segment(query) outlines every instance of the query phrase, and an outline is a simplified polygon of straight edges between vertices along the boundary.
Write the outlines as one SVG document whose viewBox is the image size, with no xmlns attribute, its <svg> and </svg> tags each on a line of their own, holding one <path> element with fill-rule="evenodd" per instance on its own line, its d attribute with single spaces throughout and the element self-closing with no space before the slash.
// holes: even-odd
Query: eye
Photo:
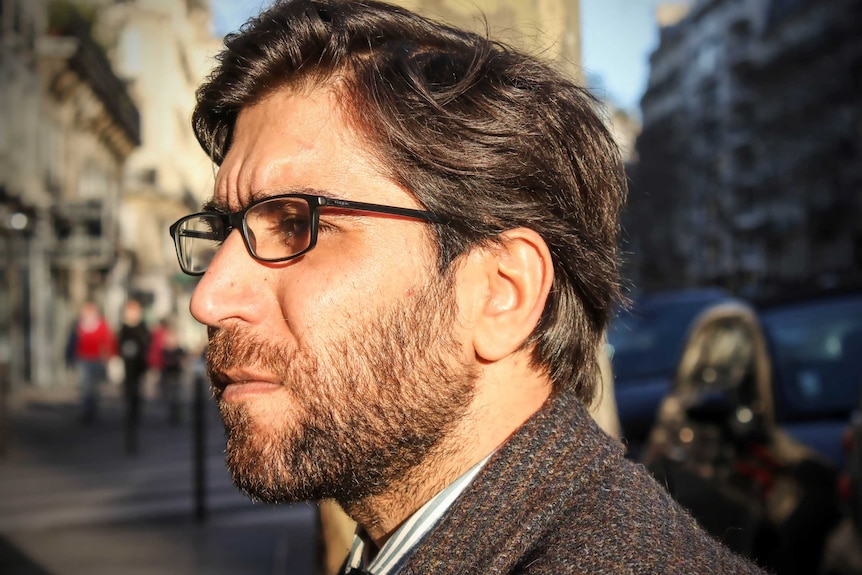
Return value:
<svg viewBox="0 0 862 575">
<path fill-rule="evenodd" d="M 249 237 L 253 239 L 254 249 L 260 257 L 276 259 L 289 256 L 308 247 L 310 240 L 310 215 L 307 201 L 297 198 L 277 198 L 254 206 L 246 215 L 246 222 Z"/>
<path fill-rule="evenodd" d="M 303 238 L 308 235 L 309 227 L 309 219 L 307 215 L 292 213 L 285 213 L 281 218 L 279 222 L 275 225 L 273 232 L 279 234 L 285 243 L 293 243 L 298 238 Z"/>
</svg>

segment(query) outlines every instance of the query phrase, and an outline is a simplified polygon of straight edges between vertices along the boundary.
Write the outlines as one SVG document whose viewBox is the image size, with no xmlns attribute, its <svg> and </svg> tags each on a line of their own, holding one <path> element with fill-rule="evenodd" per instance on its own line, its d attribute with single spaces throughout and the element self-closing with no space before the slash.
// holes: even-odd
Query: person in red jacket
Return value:
<svg viewBox="0 0 862 575">
<path fill-rule="evenodd" d="M 81 307 L 77 321 L 72 331 L 71 354 L 78 371 L 81 399 L 81 420 L 85 423 L 92 423 L 97 419 L 101 384 L 106 380 L 106 367 L 108 359 L 117 353 L 115 336 L 94 302 L 88 300 Z"/>
</svg>

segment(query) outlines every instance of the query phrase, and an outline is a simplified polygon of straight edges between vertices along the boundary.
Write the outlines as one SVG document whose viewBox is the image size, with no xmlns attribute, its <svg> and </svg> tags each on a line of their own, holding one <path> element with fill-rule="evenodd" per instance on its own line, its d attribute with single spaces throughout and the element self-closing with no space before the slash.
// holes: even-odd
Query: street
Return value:
<svg viewBox="0 0 862 575">
<path fill-rule="evenodd" d="M 19 390 L 10 401 L 5 454 L 0 455 L 0 572 L 5 575 L 196 574 L 216 575 L 221 573 L 309 575 L 314 572 L 315 514 L 311 505 L 273 506 L 254 504 L 234 488 L 224 464 L 222 426 L 213 403 L 207 399 L 204 408 L 203 499 L 196 498 L 194 425 L 188 409 L 180 425 L 169 424 L 165 409 L 153 398 L 148 398 L 139 430 L 137 454 L 127 455 L 124 449 L 123 418 L 116 385 L 104 388 L 100 421 L 90 426 L 78 422 L 77 396 L 73 387 Z"/>
</svg>

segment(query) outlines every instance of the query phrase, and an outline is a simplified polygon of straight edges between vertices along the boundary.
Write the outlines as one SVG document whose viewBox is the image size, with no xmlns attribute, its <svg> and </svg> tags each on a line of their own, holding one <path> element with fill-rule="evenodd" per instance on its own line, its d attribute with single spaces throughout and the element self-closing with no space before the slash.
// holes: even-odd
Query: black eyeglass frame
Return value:
<svg viewBox="0 0 862 575">
<path fill-rule="evenodd" d="M 325 196 L 299 193 L 291 193 L 265 197 L 251 203 L 241 210 L 229 213 L 212 210 L 201 211 L 182 217 L 169 227 L 169 232 L 174 242 L 181 270 L 188 275 L 199 276 L 205 274 L 206 270 L 198 272 L 188 271 L 183 264 L 180 243 L 180 228 L 185 221 L 204 216 L 219 218 L 223 225 L 224 237 L 217 241 L 224 243 L 234 228 L 240 230 L 243 241 L 250 256 L 257 261 L 265 263 L 277 263 L 291 260 L 300 257 L 315 247 L 318 235 L 320 208 L 330 208 L 351 211 L 387 214 L 439 224 L 443 224 L 447 221 L 441 216 L 430 211 L 338 199 Z M 302 250 L 289 256 L 277 258 L 264 258 L 257 255 L 251 244 L 245 215 L 255 207 L 263 203 L 290 198 L 295 198 L 305 200 L 309 207 L 309 245 Z M 186 229 L 183 237 L 194 237 L 196 232 Z"/>
</svg>

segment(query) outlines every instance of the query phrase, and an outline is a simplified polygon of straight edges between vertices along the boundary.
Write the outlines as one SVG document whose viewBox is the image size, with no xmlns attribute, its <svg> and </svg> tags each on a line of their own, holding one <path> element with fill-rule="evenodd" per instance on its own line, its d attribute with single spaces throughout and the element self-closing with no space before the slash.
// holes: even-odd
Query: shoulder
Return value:
<svg viewBox="0 0 862 575">
<path fill-rule="evenodd" d="M 626 460 L 607 468 L 607 474 L 596 477 L 591 489 L 581 490 L 576 498 L 561 499 L 553 520 L 547 522 L 532 548 L 527 550 L 514 572 L 535 574 L 569 572 L 596 573 L 674 573 L 681 574 L 722 573 L 751 574 L 763 572 L 748 560 L 735 554 L 703 530 L 685 509 L 677 504 L 662 486 L 655 482 L 643 467 Z"/>
<path fill-rule="evenodd" d="M 417 573 L 453 568 L 447 572 L 556 574 L 562 573 L 761 573 L 754 565 L 729 551 L 699 527 L 694 520 L 642 466 L 625 459 L 622 447 L 598 428 L 579 401 L 563 397 L 554 399 L 511 437 L 500 449 L 426 540 L 417 549 L 410 567 Z"/>
</svg>

